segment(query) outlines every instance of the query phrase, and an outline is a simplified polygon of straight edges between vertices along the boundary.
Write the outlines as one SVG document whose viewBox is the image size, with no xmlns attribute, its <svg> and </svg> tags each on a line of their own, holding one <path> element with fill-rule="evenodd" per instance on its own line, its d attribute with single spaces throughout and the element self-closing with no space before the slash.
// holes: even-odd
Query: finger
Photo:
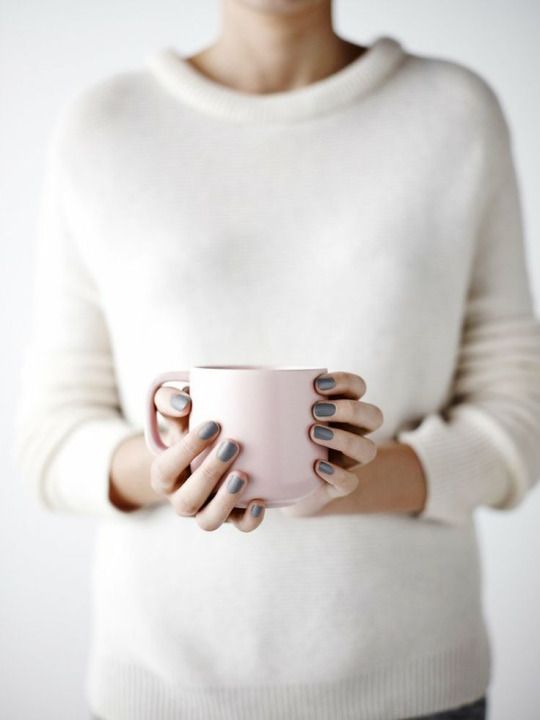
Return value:
<svg viewBox="0 0 540 720">
<path fill-rule="evenodd" d="M 322 374 L 317 377 L 314 382 L 314 386 L 317 393 L 325 395 L 340 395 L 348 398 L 357 399 L 361 397 L 365 394 L 367 387 L 363 378 L 356 374 L 340 371 L 336 372 Z"/>
<path fill-rule="evenodd" d="M 226 478 L 209 502 L 203 505 L 196 514 L 195 518 L 201 529 L 208 531 L 214 531 L 224 523 L 231 512 L 235 508 L 235 504 L 247 485 L 249 479 L 247 474 L 242 471 L 233 470 Z"/>
<path fill-rule="evenodd" d="M 185 391 L 187 387 L 180 391 L 176 388 L 167 386 L 160 386 L 154 395 L 154 403 L 157 410 L 167 421 L 171 444 L 178 441 L 188 428 L 189 418 L 189 414 L 192 408 L 190 395 Z"/>
<path fill-rule="evenodd" d="M 377 429 L 383 424 L 383 414 L 379 407 L 373 404 L 351 399 L 334 399 L 331 401 L 319 401 L 312 406 L 312 413 L 315 419 L 330 419 L 331 422 L 337 421 L 349 423 L 359 427 L 368 433 Z"/>
<path fill-rule="evenodd" d="M 239 530 L 243 532 L 250 532 L 258 527 L 263 521 L 265 514 L 265 506 L 264 501 L 257 499 L 253 499 L 245 509 L 239 508 L 234 508 L 226 520 L 233 525 Z"/>
<path fill-rule="evenodd" d="M 180 440 L 156 456 L 151 465 L 151 484 L 153 489 L 160 494 L 167 494 L 172 492 L 176 489 L 177 483 L 186 480 L 189 475 L 190 463 L 196 456 L 215 440 L 221 429 L 219 423 L 212 421 L 207 421 L 201 423 L 182 436 Z"/>
<path fill-rule="evenodd" d="M 191 398 L 187 391 L 181 391 L 176 388 L 168 386 L 160 386 L 154 394 L 154 403 L 158 411 L 164 416 L 171 419 L 186 418 L 191 409 Z"/>
<path fill-rule="evenodd" d="M 204 460 L 182 485 L 169 496 L 169 500 L 173 506 L 177 514 L 183 516 L 193 516 L 198 512 L 240 451 L 239 443 L 231 438 L 226 438 L 206 456 Z"/>
<path fill-rule="evenodd" d="M 319 460 L 315 462 L 314 467 L 318 475 L 328 484 L 327 493 L 332 497 L 336 497 L 348 495 L 354 491 L 358 485 L 359 481 L 358 475 L 352 472 L 342 468 L 330 462 L 323 460 Z"/>
<path fill-rule="evenodd" d="M 371 462 L 377 454 L 377 447 L 373 441 L 365 436 L 354 434 L 338 428 L 315 424 L 310 427 L 310 435 L 313 440 L 319 444 L 337 450 L 363 464 Z"/>
</svg>

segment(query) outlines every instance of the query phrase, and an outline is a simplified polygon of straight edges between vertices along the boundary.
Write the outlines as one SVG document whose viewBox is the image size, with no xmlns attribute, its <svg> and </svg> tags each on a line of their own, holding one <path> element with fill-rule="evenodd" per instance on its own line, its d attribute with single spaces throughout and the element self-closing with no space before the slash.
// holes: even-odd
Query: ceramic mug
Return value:
<svg viewBox="0 0 540 720">
<path fill-rule="evenodd" d="M 209 419 L 220 423 L 221 430 L 214 442 L 203 450 L 190 464 L 191 471 L 196 470 L 214 446 L 226 438 L 232 438 L 240 444 L 240 451 L 225 475 L 216 486 L 216 491 L 233 468 L 247 472 L 250 479 L 235 507 L 245 508 L 253 498 L 264 500 L 267 507 L 279 507 L 293 504 L 307 495 L 324 481 L 315 473 L 314 464 L 317 459 L 328 460 L 328 448 L 315 443 L 309 435 L 309 428 L 315 421 L 311 411 L 312 405 L 323 397 L 316 390 L 314 381 L 317 376 L 329 372 L 324 368 L 295 366 L 211 365 L 193 367 L 188 371 L 172 371 L 159 374 L 150 384 L 147 395 L 145 437 L 149 449 L 156 455 L 167 448 L 160 438 L 154 394 L 161 385 L 172 380 L 188 384 L 192 407 L 189 416 L 189 428 Z"/>
</svg>

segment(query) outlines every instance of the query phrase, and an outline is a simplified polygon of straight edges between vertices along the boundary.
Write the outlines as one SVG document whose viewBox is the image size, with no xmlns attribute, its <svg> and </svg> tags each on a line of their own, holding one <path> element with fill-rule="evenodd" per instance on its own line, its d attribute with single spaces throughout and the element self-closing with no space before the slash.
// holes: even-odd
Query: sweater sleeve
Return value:
<svg viewBox="0 0 540 720">
<path fill-rule="evenodd" d="M 103 516 L 126 516 L 109 500 L 109 468 L 113 450 L 123 439 L 143 431 L 125 419 L 121 410 L 107 325 L 96 286 L 79 253 L 67 226 L 63 210 L 64 180 L 63 127 L 62 116 L 55 126 L 48 149 L 47 164 L 37 219 L 31 330 L 20 371 L 13 451 L 15 464 L 25 484 L 42 507 L 55 511 Z"/>
<path fill-rule="evenodd" d="M 427 500 L 424 510 L 416 517 L 452 524 L 467 523 L 476 507 L 483 505 L 502 510 L 517 506 L 540 475 L 540 323 L 535 315 L 527 269 L 519 186 L 514 163 L 510 131 L 497 96 L 488 88 L 492 101 L 486 121 L 486 189 L 476 236 L 475 253 L 464 313 L 460 345 L 448 405 L 440 411 L 428 414 L 416 428 L 399 431 L 397 440 L 411 446 L 419 457 L 427 479 Z"/>
</svg>

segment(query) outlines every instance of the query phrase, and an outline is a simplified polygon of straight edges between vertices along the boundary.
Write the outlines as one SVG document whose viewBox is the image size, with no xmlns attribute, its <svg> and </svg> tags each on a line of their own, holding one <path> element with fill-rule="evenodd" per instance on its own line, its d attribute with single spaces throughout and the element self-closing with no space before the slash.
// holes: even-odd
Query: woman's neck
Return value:
<svg viewBox="0 0 540 720">
<path fill-rule="evenodd" d="M 245 93 L 264 94 L 284 91 L 305 86 L 331 75 L 347 65 L 368 49 L 354 44 L 336 35 L 333 29 L 330 2 L 326 0 L 290 13 L 263 12 L 235 0 L 223 0 L 221 32 L 214 44 L 187 59 L 197 70 L 216 82 Z"/>
</svg>

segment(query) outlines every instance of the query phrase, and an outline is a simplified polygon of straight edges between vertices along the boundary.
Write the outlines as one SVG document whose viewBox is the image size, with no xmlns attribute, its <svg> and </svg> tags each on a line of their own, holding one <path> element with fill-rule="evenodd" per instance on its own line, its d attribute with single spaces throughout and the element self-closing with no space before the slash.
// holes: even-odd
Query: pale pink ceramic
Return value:
<svg viewBox="0 0 540 720">
<path fill-rule="evenodd" d="M 208 420 L 220 422 L 221 430 L 214 442 L 199 454 L 191 463 L 191 472 L 195 471 L 215 445 L 227 437 L 239 441 L 241 451 L 229 467 L 245 471 L 249 476 L 249 482 L 235 506 L 245 508 L 251 499 L 263 499 L 267 507 L 279 507 L 293 504 L 308 494 L 323 481 L 314 471 L 315 459 L 328 459 L 328 449 L 314 442 L 309 435 L 309 427 L 316 421 L 311 412 L 312 404 L 323 397 L 316 391 L 314 381 L 317 376 L 329 372 L 324 368 L 300 367 L 226 365 L 222 366 L 197 366 L 188 371 L 172 371 L 162 373 L 155 378 L 148 389 L 145 430 L 146 444 L 155 455 L 166 449 L 159 435 L 156 411 L 153 398 L 157 389 L 166 382 L 177 381 L 188 384 L 192 407 L 189 417 L 189 428 Z M 215 486 L 220 487 L 227 474 Z"/>
</svg>

